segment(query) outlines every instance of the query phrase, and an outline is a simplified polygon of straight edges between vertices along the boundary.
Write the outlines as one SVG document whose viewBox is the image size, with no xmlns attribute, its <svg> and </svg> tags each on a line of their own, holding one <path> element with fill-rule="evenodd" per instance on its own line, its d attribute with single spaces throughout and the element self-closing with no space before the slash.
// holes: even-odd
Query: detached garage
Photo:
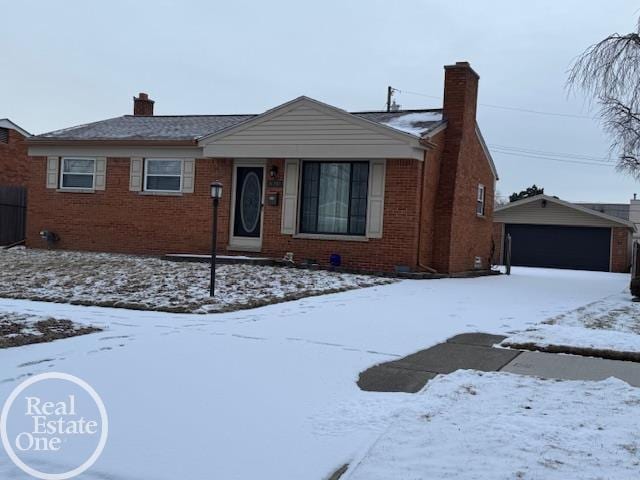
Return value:
<svg viewBox="0 0 640 480">
<path fill-rule="evenodd" d="M 612 216 L 578 205 L 545 195 L 538 195 L 497 208 L 494 213 L 494 223 L 495 263 L 503 264 L 506 236 L 511 235 L 512 249 L 511 263 L 515 266 L 522 266 L 620 272 L 628 272 L 630 265 L 630 250 L 632 234 L 635 229 L 634 224 L 626 220 Z"/>
</svg>

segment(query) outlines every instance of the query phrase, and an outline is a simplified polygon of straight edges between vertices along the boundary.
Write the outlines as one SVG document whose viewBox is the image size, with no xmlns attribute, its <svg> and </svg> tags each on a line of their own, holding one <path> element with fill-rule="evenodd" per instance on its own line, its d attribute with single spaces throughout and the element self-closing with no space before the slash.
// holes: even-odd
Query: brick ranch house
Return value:
<svg viewBox="0 0 640 480">
<path fill-rule="evenodd" d="M 476 122 L 478 76 L 466 61 L 446 66 L 443 109 L 350 113 L 303 96 L 258 115 L 153 116 L 154 103 L 145 93 L 134 99 L 134 114 L 34 136 L 28 141 L 31 160 L 27 238 L 28 247 L 44 247 L 39 231 L 54 231 L 59 238 L 55 248 L 142 254 L 204 253 L 210 252 L 212 207 L 210 183 L 217 180 L 224 184 L 219 216 L 218 249 L 227 254 L 248 254 L 281 258 L 290 251 L 296 262 L 313 261 L 326 266 L 332 254 L 338 254 L 345 268 L 381 271 L 433 271 L 451 273 L 488 268 L 492 252 L 492 215 L 496 170 Z"/>
</svg>

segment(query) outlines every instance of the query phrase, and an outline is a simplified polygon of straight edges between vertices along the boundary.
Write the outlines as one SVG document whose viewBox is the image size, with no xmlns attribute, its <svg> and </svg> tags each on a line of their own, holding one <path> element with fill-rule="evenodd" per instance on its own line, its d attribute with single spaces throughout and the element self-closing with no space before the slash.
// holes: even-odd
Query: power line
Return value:
<svg viewBox="0 0 640 480">
<path fill-rule="evenodd" d="M 520 147 L 496 144 L 489 144 L 489 147 L 502 150 L 507 150 L 519 153 L 524 153 L 556 157 L 565 157 L 574 159 L 583 160 L 605 162 L 609 162 L 611 158 L 603 157 L 599 157 L 583 154 L 539 150 Z"/>
<path fill-rule="evenodd" d="M 565 113 L 544 111 L 525 108 L 491 104 L 479 103 L 478 105 L 485 107 L 506 110 L 539 115 L 554 116 L 558 117 L 573 118 L 597 120 L 598 117 Z M 422 93 L 398 89 L 393 89 L 396 91 L 402 93 L 436 99 L 442 100 L 442 96 L 435 96 Z"/>
<path fill-rule="evenodd" d="M 594 162 L 578 160 L 561 158 L 557 158 L 539 155 L 530 154 L 524 153 L 516 153 L 509 151 L 505 151 L 498 149 L 492 149 L 492 153 L 497 153 L 510 156 L 525 158 L 532 158 L 536 159 L 553 161 L 565 163 L 579 164 L 588 165 L 608 167 L 615 167 L 615 164 L 608 162 Z"/>
</svg>

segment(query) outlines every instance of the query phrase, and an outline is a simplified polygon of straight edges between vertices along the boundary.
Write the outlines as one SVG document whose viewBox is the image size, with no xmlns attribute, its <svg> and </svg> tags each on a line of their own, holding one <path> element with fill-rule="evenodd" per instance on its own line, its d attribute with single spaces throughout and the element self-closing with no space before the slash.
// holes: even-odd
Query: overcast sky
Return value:
<svg viewBox="0 0 640 480">
<path fill-rule="evenodd" d="M 258 113 L 303 94 L 348 110 L 378 110 L 384 107 L 387 84 L 402 90 L 440 97 L 443 89 L 443 65 L 466 59 L 481 76 L 479 103 L 586 117 L 595 116 L 582 97 L 568 96 L 565 88 L 566 72 L 574 56 L 612 32 L 632 32 L 639 10 L 638 2 L 622 0 L 594 1 L 448 1 L 303 0 L 237 1 L 113 1 L 41 1 L 3 2 L 0 44 L 3 48 L 3 69 L 0 78 L 0 118 L 8 117 L 34 134 L 130 113 L 133 95 L 144 90 L 156 101 L 156 114 Z M 598 158 L 607 157 L 609 141 L 595 119 L 525 113 L 480 105 L 478 119 L 487 143 L 519 149 L 559 153 L 561 160 L 577 159 L 576 155 Z M 492 149 L 501 179 L 497 189 L 505 195 L 535 183 L 545 188 L 545 192 L 568 200 L 627 202 L 634 192 L 640 193 L 640 184 L 610 167 L 504 154 Z M 440 107 L 439 99 L 398 92 L 397 101 L 405 108 Z"/>
</svg>

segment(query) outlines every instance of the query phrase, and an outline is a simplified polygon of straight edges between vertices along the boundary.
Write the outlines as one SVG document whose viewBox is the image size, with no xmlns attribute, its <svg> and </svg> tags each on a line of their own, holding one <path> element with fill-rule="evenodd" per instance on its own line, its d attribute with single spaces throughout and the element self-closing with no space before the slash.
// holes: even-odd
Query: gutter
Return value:
<svg viewBox="0 0 640 480">
<path fill-rule="evenodd" d="M 30 138 L 25 141 L 30 146 L 198 146 L 196 139 L 178 140 L 145 140 L 135 139 L 111 140 L 107 139 L 87 140 L 55 139 L 46 139 Z"/>
</svg>

